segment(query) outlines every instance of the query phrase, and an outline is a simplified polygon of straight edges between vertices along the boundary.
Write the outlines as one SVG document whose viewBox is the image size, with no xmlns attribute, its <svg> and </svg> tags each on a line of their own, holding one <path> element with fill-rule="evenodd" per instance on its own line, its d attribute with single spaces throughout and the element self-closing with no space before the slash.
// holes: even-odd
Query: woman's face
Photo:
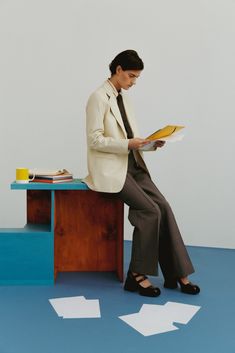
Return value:
<svg viewBox="0 0 235 353">
<path fill-rule="evenodd" d="M 120 89 L 124 89 L 127 90 L 131 87 L 136 84 L 136 81 L 139 76 L 140 76 L 141 70 L 122 70 L 121 66 L 118 66 L 116 70 L 116 82 L 118 87 L 116 88 Z"/>
</svg>

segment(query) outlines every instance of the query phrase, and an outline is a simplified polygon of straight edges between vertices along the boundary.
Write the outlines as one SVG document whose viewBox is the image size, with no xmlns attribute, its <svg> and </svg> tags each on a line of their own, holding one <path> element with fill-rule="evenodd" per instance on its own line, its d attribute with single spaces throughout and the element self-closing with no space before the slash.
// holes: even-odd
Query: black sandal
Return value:
<svg viewBox="0 0 235 353">
<path fill-rule="evenodd" d="M 199 293 L 200 291 L 200 290 L 199 286 L 196 285 L 190 282 L 189 282 L 186 284 L 185 284 L 180 280 L 178 280 L 179 285 L 180 283 L 181 291 L 184 293 L 188 294 L 192 294 L 194 295 Z"/>
<path fill-rule="evenodd" d="M 137 274 L 135 275 L 130 271 L 128 271 L 126 280 L 124 286 L 124 290 L 130 291 L 133 292 L 138 292 L 141 296 L 155 297 L 159 296 L 161 293 L 160 289 L 151 285 L 149 287 L 145 288 L 140 285 L 140 283 L 147 279 L 147 276 L 141 274 Z M 140 276 L 142 277 L 138 280 L 135 278 L 139 277 Z"/>
<path fill-rule="evenodd" d="M 178 288 L 178 282 L 180 286 L 182 292 L 188 294 L 192 294 L 194 295 L 199 293 L 200 291 L 200 290 L 199 286 L 196 285 L 190 282 L 189 282 L 186 284 L 184 284 L 179 278 L 178 280 L 174 279 L 166 279 L 164 283 L 164 287 L 170 289 L 174 289 Z"/>
</svg>

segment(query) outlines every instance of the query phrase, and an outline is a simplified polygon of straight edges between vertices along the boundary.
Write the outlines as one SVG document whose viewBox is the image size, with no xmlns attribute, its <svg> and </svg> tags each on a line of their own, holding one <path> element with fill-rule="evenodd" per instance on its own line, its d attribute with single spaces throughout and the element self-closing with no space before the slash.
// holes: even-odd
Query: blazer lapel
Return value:
<svg viewBox="0 0 235 353">
<path fill-rule="evenodd" d="M 113 114 L 116 119 L 117 120 L 125 135 L 126 138 L 127 136 L 125 128 L 121 114 L 117 103 L 116 96 L 115 98 L 114 96 L 110 98 L 110 107 Z"/>
<path fill-rule="evenodd" d="M 110 107 L 112 113 L 116 119 L 118 123 L 122 129 L 125 136 L 126 138 L 127 136 L 126 131 L 124 125 L 119 108 L 117 102 L 117 100 L 113 91 L 112 88 L 108 82 L 105 82 L 104 85 L 106 92 L 107 95 L 109 99 Z"/>
</svg>

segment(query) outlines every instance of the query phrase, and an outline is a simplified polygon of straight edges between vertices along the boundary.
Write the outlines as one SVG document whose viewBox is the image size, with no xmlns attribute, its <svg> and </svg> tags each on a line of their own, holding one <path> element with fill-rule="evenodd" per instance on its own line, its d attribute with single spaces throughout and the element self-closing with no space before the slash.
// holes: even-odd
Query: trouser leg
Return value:
<svg viewBox="0 0 235 353">
<path fill-rule="evenodd" d="M 149 174 L 140 168 L 136 167 L 136 162 L 130 153 L 129 160 L 127 177 L 123 189 L 116 195 L 121 199 L 129 206 L 129 220 L 134 227 L 130 268 L 133 272 L 137 272 L 152 275 L 158 274 L 158 262 L 160 265 L 165 278 L 184 277 L 194 272 L 194 269 L 184 244 L 173 213 L 169 204 L 152 181 Z"/>
<path fill-rule="evenodd" d="M 147 173 L 136 173 L 135 180 L 141 188 L 159 208 L 161 213 L 161 218 L 158 239 L 159 246 L 158 251 L 158 260 L 162 271 L 165 278 L 175 278 L 184 277 L 194 272 L 194 269 L 182 239 L 178 226 L 171 208 L 169 204 L 165 198 L 157 188 Z"/>
<path fill-rule="evenodd" d="M 129 220 L 134 227 L 131 259 L 130 266 L 130 271 L 152 275 L 157 275 L 158 254 L 159 242 L 158 236 L 160 228 L 161 216 L 161 212 L 159 207 L 141 188 L 134 179 L 128 172 L 126 181 L 122 190 L 117 196 L 126 203 L 130 207 L 129 212 Z"/>
</svg>

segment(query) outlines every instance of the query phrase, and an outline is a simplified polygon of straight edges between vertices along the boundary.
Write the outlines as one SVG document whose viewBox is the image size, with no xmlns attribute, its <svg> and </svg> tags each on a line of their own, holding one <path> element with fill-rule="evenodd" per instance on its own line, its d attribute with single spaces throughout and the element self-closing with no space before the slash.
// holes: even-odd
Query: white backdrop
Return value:
<svg viewBox="0 0 235 353">
<path fill-rule="evenodd" d="M 186 137 L 181 143 L 169 144 L 160 151 L 146 153 L 146 160 L 154 180 L 172 205 L 186 244 L 195 245 L 235 248 L 234 186 L 235 172 L 233 157 L 234 146 L 235 88 L 234 62 L 235 56 L 235 0 L 122 0 L 118 1 L 112 0 L 0 0 L 0 150 L 1 157 L 0 190 L 0 227 L 15 227 L 25 225 L 25 191 L 10 191 L 9 186 L 14 179 L 16 167 L 41 168 L 67 168 L 80 178 L 86 175 L 85 106 L 89 94 L 109 76 L 108 64 L 118 52 L 127 49 L 136 49 L 144 61 L 145 68 L 135 87 L 129 92 L 135 106 L 142 137 L 167 124 L 182 124 L 186 126 Z M 125 227 L 127 240 L 131 238 L 132 227 L 126 222 Z"/>
</svg>

